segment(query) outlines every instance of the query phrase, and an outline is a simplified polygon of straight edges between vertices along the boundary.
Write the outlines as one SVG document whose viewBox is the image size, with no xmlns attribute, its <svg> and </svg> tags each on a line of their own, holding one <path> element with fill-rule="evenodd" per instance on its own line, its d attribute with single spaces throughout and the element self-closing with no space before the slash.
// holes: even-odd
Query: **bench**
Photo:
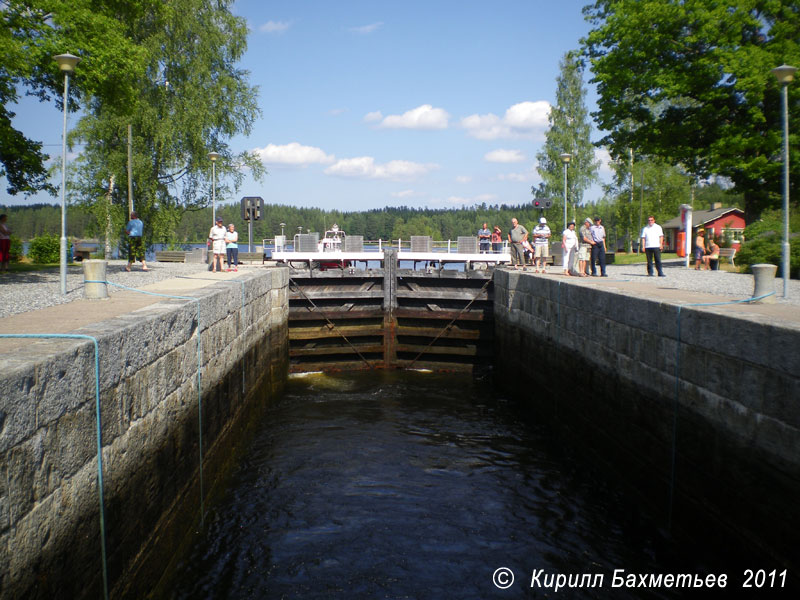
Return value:
<svg viewBox="0 0 800 600">
<path fill-rule="evenodd" d="M 91 257 L 91 253 L 96 251 L 98 249 L 94 246 L 76 245 L 73 248 L 73 255 L 75 261 L 89 260 Z"/>
<path fill-rule="evenodd" d="M 719 253 L 719 259 L 727 258 L 732 266 L 736 267 L 734 260 L 736 252 L 736 249 L 732 247 L 728 248 L 720 248 Z M 713 270 L 719 270 L 719 260 L 714 260 L 709 260 L 710 268 Z"/>
<path fill-rule="evenodd" d="M 263 252 L 241 252 L 241 250 L 238 254 L 238 260 L 239 264 L 247 262 L 247 263 L 259 261 L 263 263 L 264 261 L 264 256 Z"/>
<path fill-rule="evenodd" d="M 156 261 L 161 262 L 179 262 L 181 263 L 185 262 L 186 255 L 186 251 L 156 251 Z"/>
</svg>

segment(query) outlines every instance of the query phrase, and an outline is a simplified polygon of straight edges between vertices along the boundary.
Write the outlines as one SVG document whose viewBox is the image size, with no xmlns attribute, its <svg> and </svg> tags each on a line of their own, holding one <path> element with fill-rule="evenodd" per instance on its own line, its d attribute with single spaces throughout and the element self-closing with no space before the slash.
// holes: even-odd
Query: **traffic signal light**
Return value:
<svg viewBox="0 0 800 600">
<path fill-rule="evenodd" d="M 259 220 L 261 217 L 261 212 L 263 208 L 263 199 L 260 197 L 243 197 L 241 201 L 241 207 L 242 219 L 246 221 L 253 220 Z"/>
<path fill-rule="evenodd" d="M 535 200 L 534 203 L 534 207 L 537 208 L 542 208 L 539 200 Z"/>
</svg>

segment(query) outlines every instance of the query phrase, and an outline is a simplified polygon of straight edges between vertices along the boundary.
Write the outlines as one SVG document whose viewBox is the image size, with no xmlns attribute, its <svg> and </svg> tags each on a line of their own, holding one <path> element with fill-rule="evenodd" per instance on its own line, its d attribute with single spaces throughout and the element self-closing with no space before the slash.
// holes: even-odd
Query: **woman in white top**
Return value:
<svg viewBox="0 0 800 600">
<path fill-rule="evenodd" d="M 218 265 L 220 273 L 223 270 L 222 265 L 223 257 L 226 252 L 225 236 L 226 230 L 223 224 L 223 220 L 221 217 L 217 217 L 215 226 L 210 229 L 209 236 L 209 241 L 211 242 L 213 254 L 212 263 L 212 272 L 216 272 Z"/>
<path fill-rule="evenodd" d="M 563 261 L 564 275 L 571 276 L 570 272 L 573 261 L 576 255 L 576 251 L 578 247 L 578 238 L 575 229 L 575 223 L 571 221 L 563 232 L 562 237 Z"/>
</svg>

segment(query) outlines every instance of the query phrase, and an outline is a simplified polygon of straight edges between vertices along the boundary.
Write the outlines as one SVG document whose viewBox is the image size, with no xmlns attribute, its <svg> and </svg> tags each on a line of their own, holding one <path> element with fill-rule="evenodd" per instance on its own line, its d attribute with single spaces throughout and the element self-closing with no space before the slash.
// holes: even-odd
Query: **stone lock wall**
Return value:
<svg viewBox="0 0 800 600">
<path fill-rule="evenodd" d="M 96 337 L 99 345 L 99 369 L 109 587 L 113 595 L 127 587 L 126 576 L 183 501 L 195 506 L 189 521 L 199 520 L 200 425 L 198 395 L 198 343 L 200 350 L 203 455 L 207 461 L 251 403 L 262 402 L 282 387 L 288 370 L 288 270 L 277 267 L 182 295 L 197 297 L 200 302 L 167 299 L 134 312 L 74 332 Z M 89 340 L 31 340 L 14 356 L 0 361 L 0 598 L 102 598 L 102 570 L 99 499 L 97 480 L 94 344 Z"/>
<path fill-rule="evenodd" d="M 539 415 L 628 478 L 663 524 L 669 520 L 678 525 L 709 519 L 796 571 L 800 564 L 794 537 L 786 531 L 798 531 L 800 519 L 796 498 L 800 497 L 800 328 L 797 324 L 725 307 L 688 307 L 680 309 L 680 344 L 678 340 L 678 303 L 630 296 L 608 288 L 560 283 L 559 279 L 498 270 L 495 274 L 496 366 L 499 378 L 510 391 L 538 390 L 526 395 Z"/>
</svg>

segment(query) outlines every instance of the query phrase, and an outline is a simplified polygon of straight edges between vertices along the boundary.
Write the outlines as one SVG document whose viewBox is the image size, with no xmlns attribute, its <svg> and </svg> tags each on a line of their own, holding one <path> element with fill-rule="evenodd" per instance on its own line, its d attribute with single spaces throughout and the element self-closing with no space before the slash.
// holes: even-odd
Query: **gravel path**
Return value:
<svg viewBox="0 0 800 600">
<path fill-rule="evenodd" d="M 713 294 L 736 300 L 750 298 L 753 291 L 753 279 L 751 275 L 730 273 L 723 271 L 699 271 L 684 269 L 682 259 L 664 261 L 665 278 L 647 277 L 645 264 L 623 265 L 609 265 L 607 269 L 609 280 L 625 281 Z M 53 270 L 0 275 L 0 318 L 69 302 L 83 298 L 83 273 L 81 268 L 71 267 L 67 273 L 67 296 L 60 295 L 59 274 L 57 267 Z M 151 262 L 147 274 L 135 266 L 131 273 L 124 271 L 126 262 L 122 260 L 111 260 L 108 267 L 107 277 L 110 282 L 134 288 L 182 275 L 207 272 L 207 264 L 164 263 Z M 783 283 L 781 279 L 775 279 L 775 289 L 778 303 L 800 306 L 800 280 L 790 280 L 788 299 L 782 299 Z M 562 277 L 560 267 L 550 267 L 549 272 L 555 277 Z M 121 288 L 109 286 L 109 294 L 117 293 Z"/>
<path fill-rule="evenodd" d="M 0 318 L 8 316 L 66 303 L 83 298 L 83 271 L 81 267 L 68 267 L 66 284 L 67 294 L 63 297 L 60 292 L 60 273 L 57 267 L 49 270 L 6 274 L 0 275 Z M 207 264 L 164 263 L 152 262 L 148 264 L 149 272 L 141 272 L 141 265 L 134 265 L 131 272 L 125 272 L 126 260 L 111 260 L 108 265 L 106 277 L 109 282 L 135 288 L 182 275 L 207 272 Z M 123 290 L 115 286 L 108 286 L 109 295 Z"/>
<path fill-rule="evenodd" d="M 619 281 L 624 280 L 666 288 L 679 289 L 722 296 L 731 300 L 742 300 L 752 297 L 754 286 L 752 275 L 718 271 L 700 271 L 685 268 L 683 259 L 672 259 L 663 262 L 664 278 L 647 276 L 646 264 L 642 263 L 626 265 L 608 265 L 607 272 L 609 279 Z M 774 282 L 777 303 L 800 306 L 800 280 L 789 280 L 789 299 L 783 299 L 783 280 L 776 278 Z M 551 273 L 562 273 L 560 267 L 549 267 Z"/>
</svg>

